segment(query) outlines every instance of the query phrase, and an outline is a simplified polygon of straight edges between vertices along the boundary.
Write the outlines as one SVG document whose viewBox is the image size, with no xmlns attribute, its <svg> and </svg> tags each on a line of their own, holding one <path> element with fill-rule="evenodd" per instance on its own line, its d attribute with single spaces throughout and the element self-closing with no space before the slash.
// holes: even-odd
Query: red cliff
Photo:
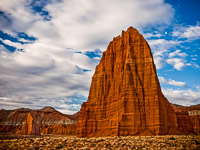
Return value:
<svg viewBox="0 0 200 150">
<path fill-rule="evenodd" d="M 82 104 L 77 130 L 77 134 L 79 137 L 90 136 L 101 136 L 116 135 L 120 136 L 131 135 L 153 135 L 176 134 L 180 133 L 177 130 L 178 127 L 176 115 L 171 105 L 162 93 L 157 76 L 152 54 L 149 45 L 138 31 L 131 26 L 126 32 L 123 31 L 121 36 L 115 37 L 112 42 L 108 45 L 107 50 L 104 52 L 99 64 L 96 68 L 95 72 L 93 76 L 89 94 L 88 101 Z"/>
<path fill-rule="evenodd" d="M 73 115 L 66 115 L 61 113 L 57 111 L 53 108 L 48 106 L 38 110 L 24 109 L 25 108 L 13 110 L 0 110 L 0 134 L 14 134 L 33 135 L 48 134 L 67 135 L 76 135 L 76 126 L 79 113 L 77 113 Z"/>
<path fill-rule="evenodd" d="M 41 130 L 39 124 L 36 124 L 31 114 L 32 113 L 28 113 L 26 120 L 23 122 L 22 128 L 21 132 L 19 129 L 18 133 L 19 131 L 19 134 L 28 135 L 41 135 L 41 131 L 39 130 Z"/>
<path fill-rule="evenodd" d="M 173 104 L 172 105 L 172 106 L 176 113 L 178 121 L 178 125 L 179 131 L 180 129 L 183 133 L 187 133 L 192 131 L 197 134 L 200 134 L 200 104 L 196 105 L 188 106 L 184 106 Z"/>
</svg>

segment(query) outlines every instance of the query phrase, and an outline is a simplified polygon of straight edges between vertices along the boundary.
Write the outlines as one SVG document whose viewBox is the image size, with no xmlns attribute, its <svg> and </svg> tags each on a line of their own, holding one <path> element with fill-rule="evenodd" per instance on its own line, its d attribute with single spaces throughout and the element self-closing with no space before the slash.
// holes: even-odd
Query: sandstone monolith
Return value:
<svg viewBox="0 0 200 150">
<path fill-rule="evenodd" d="M 158 79 L 150 47 L 144 38 L 137 30 L 131 27 L 126 32 L 122 30 L 122 35 L 114 38 L 109 44 L 100 61 L 99 65 L 97 65 L 95 72 L 93 76 L 89 94 L 88 101 L 82 104 L 77 129 L 77 136 L 81 137 L 90 136 L 116 136 L 139 135 L 163 135 L 174 132 L 174 134 L 179 133 L 177 130 L 178 125 L 176 115 L 171 105 L 162 93 Z"/>
</svg>

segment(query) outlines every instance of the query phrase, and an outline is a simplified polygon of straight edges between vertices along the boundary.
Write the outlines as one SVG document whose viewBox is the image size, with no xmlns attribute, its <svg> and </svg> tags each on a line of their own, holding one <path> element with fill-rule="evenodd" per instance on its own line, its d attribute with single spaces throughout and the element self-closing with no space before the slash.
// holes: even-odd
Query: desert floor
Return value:
<svg viewBox="0 0 200 150">
<path fill-rule="evenodd" d="M 115 137 L 109 137 L 87 138 L 79 138 L 71 136 L 53 136 L 31 137 L 24 137 L 18 138 L 20 137 L 9 139 L 0 139 L 0 149 L 10 150 L 13 149 L 27 149 L 32 150 L 43 149 L 43 150 L 50 149 L 48 150 L 55 149 L 74 149 L 80 150 L 83 149 L 91 149 L 95 150 L 100 149 L 116 149 L 125 149 L 129 150 L 134 149 L 159 150 L 159 149 L 174 150 L 186 150 L 184 149 L 193 150 L 200 150 L 200 135 L 186 135 L 176 136 L 169 135 L 165 136 L 137 136 Z"/>
</svg>

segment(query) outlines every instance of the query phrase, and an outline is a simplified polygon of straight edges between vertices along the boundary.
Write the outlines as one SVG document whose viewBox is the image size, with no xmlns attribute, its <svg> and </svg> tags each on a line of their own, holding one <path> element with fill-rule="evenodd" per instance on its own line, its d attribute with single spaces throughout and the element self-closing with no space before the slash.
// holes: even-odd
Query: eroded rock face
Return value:
<svg viewBox="0 0 200 150">
<path fill-rule="evenodd" d="M 175 111 L 176 112 L 184 112 L 182 111 L 186 112 L 187 110 L 187 112 L 192 111 L 198 110 L 197 111 L 199 110 L 200 112 L 200 104 L 188 106 L 184 106 L 175 104 L 171 104 L 171 105 Z"/>
<path fill-rule="evenodd" d="M 67 135 L 76 135 L 76 131 L 77 121 L 79 114 L 80 113 L 77 113 L 73 115 L 66 115 L 61 113 L 57 111 L 53 108 L 48 106 L 49 107 L 44 107 L 43 109 L 37 110 L 26 109 L 22 108 L 23 109 L 9 110 L 0 110 L 0 134 L 14 134 L 33 135 L 48 134 Z"/>
<path fill-rule="evenodd" d="M 189 112 L 176 112 L 177 120 L 178 124 L 178 128 L 180 132 L 181 130 L 181 134 L 185 134 L 194 133 L 194 128 L 190 117 L 188 113 Z"/>
<path fill-rule="evenodd" d="M 150 48 L 148 44 L 143 37 L 143 36 L 139 34 L 137 30 L 131 27 L 125 32 L 123 31 L 121 36 L 114 38 L 107 48 L 102 57 L 99 64 L 96 69 L 92 79 L 88 101 L 82 104 L 77 130 L 77 134 L 79 137 L 90 136 L 100 136 L 117 135 L 121 136 L 130 135 L 159 135 L 168 134 L 172 128 L 175 133 L 178 126 L 176 115 L 170 104 L 161 91 L 159 82 L 157 77 L 156 70 Z"/>
<path fill-rule="evenodd" d="M 191 106 L 183 106 L 172 104 L 172 106 L 176 113 L 178 121 L 178 127 L 180 131 L 181 129 L 182 133 L 186 133 L 190 132 L 198 134 L 200 133 L 200 104 Z"/>
<path fill-rule="evenodd" d="M 44 127 L 46 126 L 42 126 L 42 134 L 48 134 L 63 135 L 76 135 L 76 124 L 71 124 L 65 125 L 67 124 L 63 125 L 65 124 L 57 124 L 55 125 L 51 125 Z"/>
<path fill-rule="evenodd" d="M 39 125 L 40 124 L 36 124 L 31 114 L 32 113 L 29 113 L 25 121 L 23 122 L 22 129 L 20 132 L 20 134 L 27 135 L 40 135 L 41 133 L 40 129 L 41 131 L 41 129 Z"/>
<path fill-rule="evenodd" d="M 190 116 L 191 120 L 193 125 L 194 131 L 196 134 L 200 134 L 200 115 L 193 115 L 195 116 Z"/>
</svg>

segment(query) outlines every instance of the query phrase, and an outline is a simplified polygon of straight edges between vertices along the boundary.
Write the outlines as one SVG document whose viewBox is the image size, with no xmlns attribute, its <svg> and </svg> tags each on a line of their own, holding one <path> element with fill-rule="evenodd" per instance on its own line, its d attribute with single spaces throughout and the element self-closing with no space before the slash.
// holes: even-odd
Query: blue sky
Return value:
<svg viewBox="0 0 200 150">
<path fill-rule="evenodd" d="M 82 102 L 86 101 L 95 67 L 99 62 L 102 52 L 105 51 L 108 44 L 114 37 L 120 35 L 122 30 L 126 30 L 130 26 L 136 27 L 149 43 L 152 50 L 160 83 L 164 94 L 170 102 L 186 106 L 200 103 L 200 19 L 199 10 L 200 2 L 197 0 L 164 0 L 83 0 L 49 0 L 45 1 L 41 0 L 1 0 L 0 5 L 0 105 L 2 109 L 12 109 L 26 107 L 34 109 L 38 109 L 48 105 L 53 107 L 64 113 L 72 114 L 79 110 Z"/>
</svg>

